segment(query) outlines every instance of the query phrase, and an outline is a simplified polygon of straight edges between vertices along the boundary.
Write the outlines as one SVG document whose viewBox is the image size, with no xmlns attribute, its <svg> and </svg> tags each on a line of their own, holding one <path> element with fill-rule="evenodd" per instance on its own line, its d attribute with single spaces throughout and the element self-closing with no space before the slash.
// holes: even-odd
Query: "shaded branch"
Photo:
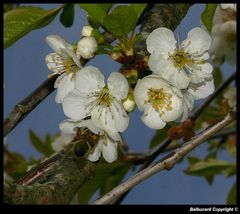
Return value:
<svg viewBox="0 0 240 214">
<path fill-rule="evenodd" d="M 95 169 L 95 164 L 81 157 L 77 157 L 74 153 L 74 143 L 70 143 L 68 147 L 52 157 L 37 166 L 32 168 L 27 174 L 12 185 L 4 184 L 4 202 L 10 204 L 69 204 L 69 203 L 79 188 L 88 180 L 92 177 Z"/>
<path fill-rule="evenodd" d="M 197 147 L 202 144 L 210 137 L 226 126 L 232 123 L 236 118 L 237 117 L 230 115 L 232 114 L 228 114 L 224 119 L 213 126 L 205 130 L 196 136 L 191 140 L 183 145 L 161 160 L 145 169 L 135 175 L 129 179 L 125 182 L 116 187 L 111 191 L 94 202 L 93 204 L 108 204 L 110 203 L 129 190 L 156 173 L 162 171 L 166 169 L 169 170 L 181 159 Z"/>
</svg>

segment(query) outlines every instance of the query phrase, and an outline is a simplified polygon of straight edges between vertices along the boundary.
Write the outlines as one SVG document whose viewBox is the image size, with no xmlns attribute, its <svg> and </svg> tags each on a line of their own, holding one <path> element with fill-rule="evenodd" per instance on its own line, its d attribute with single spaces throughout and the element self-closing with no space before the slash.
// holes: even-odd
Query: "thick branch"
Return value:
<svg viewBox="0 0 240 214">
<path fill-rule="evenodd" d="M 56 75 L 45 81 L 36 89 L 28 96 L 23 100 L 17 104 L 8 116 L 4 121 L 4 136 L 5 136 L 19 123 L 39 104 L 54 90 L 54 83 L 57 77 Z"/>
<path fill-rule="evenodd" d="M 175 30 L 175 29 L 180 23 L 187 13 L 189 8 L 192 4 L 155 4 L 150 11 L 145 14 L 141 17 L 142 21 L 141 29 L 141 39 L 136 43 L 135 48 L 136 53 L 140 54 L 145 55 L 144 51 L 146 51 L 146 39 L 151 32 L 155 29 L 161 27 L 166 27 L 172 29 L 170 30 Z"/>
<path fill-rule="evenodd" d="M 86 160 L 86 159 L 78 157 L 74 154 L 74 143 L 71 143 L 68 147 L 60 152 L 29 171 L 24 177 L 17 181 L 17 183 L 10 185 L 4 185 L 4 202 L 11 204 L 68 204 L 71 200 L 75 194 L 78 189 L 88 180 L 92 177 L 95 169 L 95 164 Z"/>
<path fill-rule="evenodd" d="M 99 199 L 94 202 L 93 204 L 108 204 L 112 201 L 116 199 L 123 194 L 135 186 L 148 178 L 153 175 L 165 169 L 169 170 L 181 159 L 197 147 L 202 144 L 210 137 L 226 126 L 232 123 L 235 119 L 231 114 L 228 114 L 223 120 L 213 126 L 202 132 L 196 136 L 190 141 L 186 143 L 169 155 L 162 160 L 154 164 L 138 173 L 131 178 L 127 181 L 121 184 L 115 188 L 110 192 L 103 196 Z"/>
</svg>

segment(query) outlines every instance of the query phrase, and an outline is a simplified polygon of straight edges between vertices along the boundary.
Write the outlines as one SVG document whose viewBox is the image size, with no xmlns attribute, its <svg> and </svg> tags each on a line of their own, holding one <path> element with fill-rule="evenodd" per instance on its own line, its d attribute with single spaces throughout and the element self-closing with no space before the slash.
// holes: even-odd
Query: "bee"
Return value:
<svg viewBox="0 0 240 214">
<path fill-rule="evenodd" d="M 100 136 L 96 134 L 95 134 L 88 129 L 84 127 L 82 128 L 78 128 L 77 133 L 73 140 L 73 142 L 75 142 L 74 148 L 74 152 L 77 157 L 86 157 L 92 149 L 98 142 L 100 138 Z"/>
</svg>

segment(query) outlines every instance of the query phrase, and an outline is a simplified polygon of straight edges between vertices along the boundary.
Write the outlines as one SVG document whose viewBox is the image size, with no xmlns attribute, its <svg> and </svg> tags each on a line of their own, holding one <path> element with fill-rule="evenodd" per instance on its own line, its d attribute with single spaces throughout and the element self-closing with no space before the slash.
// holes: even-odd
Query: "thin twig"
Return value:
<svg viewBox="0 0 240 214">
<path fill-rule="evenodd" d="M 152 165 L 138 173 L 129 179 L 125 182 L 116 187 L 111 191 L 105 195 L 95 201 L 93 204 L 108 204 L 112 201 L 116 199 L 123 194 L 135 186 L 148 178 L 153 175 L 165 169 L 169 170 L 181 159 L 186 155 L 197 147 L 202 144 L 210 137 L 226 126 L 233 122 L 236 119 L 231 116 L 231 114 L 228 114 L 224 119 L 213 126 L 205 130 L 196 136 L 191 140 L 180 147 L 170 154 L 170 158 L 169 155 L 163 159 L 165 159 L 164 161 L 160 161 Z"/>
</svg>

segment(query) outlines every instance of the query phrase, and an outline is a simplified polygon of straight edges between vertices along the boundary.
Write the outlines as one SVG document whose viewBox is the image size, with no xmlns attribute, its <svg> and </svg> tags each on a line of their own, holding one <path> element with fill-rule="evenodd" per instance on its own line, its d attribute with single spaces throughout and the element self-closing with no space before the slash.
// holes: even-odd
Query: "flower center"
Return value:
<svg viewBox="0 0 240 214">
<path fill-rule="evenodd" d="M 182 69 L 186 66 L 192 66 L 194 64 L 194 60 L 190 58 L 188 53 L 184 52 L 184 50 L 180 49 L 176 49 L 174 54 L 169 55 L 169 59 L 173 62 L 174 66 L 180 69 Z"/>
<path fill-rule="evenodd" d="M 113 98 L 111 94 L 110 95 L 109 90 L 107 86 L 105 86 L 101 91 L 97 99 L 97 105 L 106 106 L 104 107 L 109 107 L 111 105 Z"/>
<path fill-rule="evenodd" d="M 149 102 L 155 110 L 159 112 L 161 117 L 165 112 L 163 111 L 165 108 L 165 111 L 171 111 L 172 109 L 172 95 L 163 91 L 163 88 L 159 89 L 155 89 L 151 88 L 149 89 L 148 90 L 148 98 L 149 98 L 147 102 Z"/>
<path fill-rule="evenodd" d="M 64 68 L 64 72 L 69 74 L 70 73 L 74 73 L 79 69 L 75 62 L 74 62 L 72 58 L 66 58 L 68 59 L 64 59 L 63 62 Z"/>
</svg>

